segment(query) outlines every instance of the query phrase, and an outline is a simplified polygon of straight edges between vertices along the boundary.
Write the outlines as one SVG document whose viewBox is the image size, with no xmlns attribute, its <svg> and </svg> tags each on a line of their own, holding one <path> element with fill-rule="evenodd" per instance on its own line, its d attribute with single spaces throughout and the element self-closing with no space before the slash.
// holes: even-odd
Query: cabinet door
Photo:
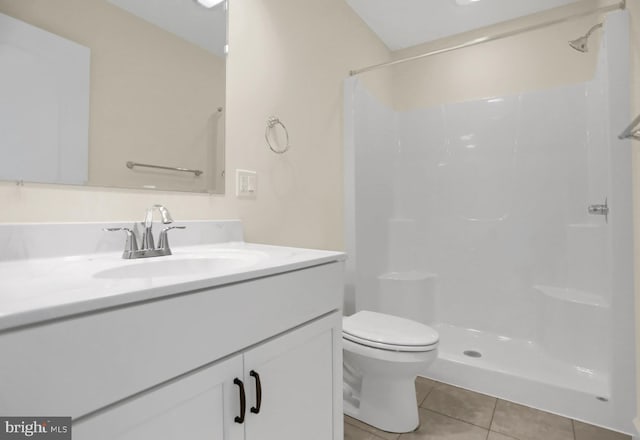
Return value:
<svg viewBox="0 0 640 440">
<path fill-rule="evenodd" d="M 168 382 L 132 397 L 73 424 L 72 431 L 74 440 L 182 440 L 186 439 L 229 440 L 243 440 L 243 425 L 234 422 L 234 416 L 239 415 L 240 407 L 239 387 L 233 383 L 235 377 L 242 374 L 242 356 L 238 355 Z"/>
<path fill-rule="evenodd" d="M 245 382 L 247 386 L 247 419 L 245 429 L 246 440 L 326 440 L 342 438 L 342 423 L 341 406 L 335 402 L 341 402 L 341 371 L 342 366 L 341 346 L 335 343 L 340 327 L 339 316 L 335 314 L 329 318 L 325 318 L 299 328 L 265 343 L 245 353 Z M 257 387 L 258 379 L 254 373 L 258 374 L 261 387 L 261 403 L 259 413 L 255 414 L 249 409 L 257 406 Z"/>
</svg>

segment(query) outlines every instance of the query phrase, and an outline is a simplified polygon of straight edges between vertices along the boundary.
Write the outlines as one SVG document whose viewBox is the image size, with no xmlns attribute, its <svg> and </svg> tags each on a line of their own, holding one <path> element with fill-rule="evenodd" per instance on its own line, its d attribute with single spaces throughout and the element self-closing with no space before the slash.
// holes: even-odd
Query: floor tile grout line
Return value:
<svg viewBox="0 0 640 440">
<path fill-rule="evenodd" d="M 511 435 L 506 433 L 499 430 L 492 429 L 493 423 L 493 421 L 495 417 L 495 413 L 497 409 L 497 405 L 499 401 L 508 402 L 510 402 L 496 397 L 495 396 L 496 401 L 495 402 L 494 410 L 493 412 L 489 430 L 490 432 L 494 432 L 498 434 L 500 434 L 506 437 L 510 438 L 514 440 L 520 440 L 520 439 Z"/>
<path fill-rule="evenodd" d="M 419 406 L 421 406 L 426 400 L 433 391 L 439 386 L 440 382 L 436 382 L 434 381 L 435 384 L 431 387 L 425 396 L 425 397 L 422 401 Z"/>
<path fill-rule="evenodd" d="M 509 439 L 516 440 L 520 440 L 520 439 L 511 435 L 506 434 L 499 431 L 491 430 L 489 430 L 489 433 L 493 432 L 494 433 L 500 434 L 500 435 Z"/>
<path fill-rule="evenodd" d="M 435 385 L 429 392 L 423 401 L 419 406 L 419 408 L 433 412 L 440 415 L 448 417 L 452 419 L 466 423 L 484 429 L 491 430 L 491 427 L 495 413 L 498 398 L 480 393 L 475 393 L 491 398 L 495 400 L 491 419 L 489 425 L 489 427 L 485 427 L 469 421 L 443 413 L 439 411 L 428 408 L 421 405 L 426 401 L 428 397 L 433 391 L 436 387 Z M 441 385 L 443 383 L 437 382 Z M 459 388 L 458 386 L 453 388 Z"/>
<path fill-rule="evenodd" d="M 497 408 L 498 398 L 494 398 L 495 400 L 490 422 L 489 425 L 489 429 L 491 432 L 491 427 L 493 426 L 493 422 L 495 415 L 496 410 Z"/>
<path fill-rule="evenodd" d="M 449 384 L 446 384 L 442 382 L 436 381 L 432 379 L 427 379 L 434 383 L 434 384 L 429 390 L 418 406 L 418 408 L 422 408 L 426 409 L 426 408 L 422 406 L 422 405 L 436 388 L 438 388 Z"/>
<path fill-rule="evenodd" d="M 448 418 L 454 420 L 461 422 L 489 431 L 491 429 L 486 427 L 455 417 L 451 416 L 435 410 L 427 408 L 422 407 L 423 410 L 431 412 Z"/>
<path fill-rule="evenodd" d="M 573 419 L 571 419 L 572 431 L 573 435 L 573 439 L 576 440 L 575 422 L 575 420 Z"/>
<path fill-rule="evenodd" d="M 515 440 L 523 440 L 518 437 L 515 437 L 509 433 L 496 429 L 490 429 L 490 431 L 494 432 L 501 435 L 509 438 Z"/>
</svg>

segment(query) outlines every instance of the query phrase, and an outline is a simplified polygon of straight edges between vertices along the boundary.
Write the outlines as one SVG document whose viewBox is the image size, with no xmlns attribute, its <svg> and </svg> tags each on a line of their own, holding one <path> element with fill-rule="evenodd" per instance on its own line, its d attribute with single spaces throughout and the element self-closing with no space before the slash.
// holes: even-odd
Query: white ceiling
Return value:
<svg viewBox="0 0 640 440">
<path fill-rule="evenodd" d="M 575 0 L 420 0 L 345 0 L 391 50 L 401 49 L 505 21 L 576 2 Z M 469 3 L 462 6 L 458 3 Z"/>
<path fill-rule="evenodd" d="M 139 17 L 213 53 L 223 58 L 226 41 L 226 18 L 225 1 L 212 8 L 204 8 L 194 0 L 107 0 L 111 3 Z"/>
</svg>

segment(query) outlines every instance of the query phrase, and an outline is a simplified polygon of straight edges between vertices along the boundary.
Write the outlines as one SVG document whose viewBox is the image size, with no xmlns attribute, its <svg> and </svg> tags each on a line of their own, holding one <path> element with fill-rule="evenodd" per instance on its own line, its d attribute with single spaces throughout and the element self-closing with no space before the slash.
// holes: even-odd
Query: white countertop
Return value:
<svg viewBox="0 0 640 440">
<path fill-rule="evenodd" d="M 122 252 L 95 253 L 84 255 L 47 258 L 33 258 L 0 262 L 0 331 L 41 322 L 167 296 L 267 276 L 345 259 L 344 253 L 338 252 L 263 245 L 240 242 L 228 242 L 191 246 L 177 246 L 172 249 L 173 255 L 169 256 L 130 260 L 121 259 Z M 164 273 L 160 276 L 121 277 L 104 275 L 125 266 L 147 265 L 159 262 L 165 264 L 180 259 L 197 260 L 217 256 L 233 258 L 234 253 L 250 257 L 242 261 L 241 267 L 223 265 L 206 272 L 192 273 Z"/>
</svg>

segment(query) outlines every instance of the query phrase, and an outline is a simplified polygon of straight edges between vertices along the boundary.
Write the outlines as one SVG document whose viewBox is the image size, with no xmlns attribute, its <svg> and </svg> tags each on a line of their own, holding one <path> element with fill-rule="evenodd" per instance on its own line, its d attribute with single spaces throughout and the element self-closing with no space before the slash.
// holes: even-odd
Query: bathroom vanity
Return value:
<svg viewBox="0 0 640 440">
<path fill-rule="evenodd" d="M 118 250 L 77 254 L 78 249 L 68 249 L 75 255 L 41 256 L 39 240 L 33 238 L 32 225 L 0 226 L 0 237 L 10 256 L 0 263 L 0 415 L 44 418 L 54 416 L 73 417 L 73 440 L 161 439 L 342 439 L 342 378 L 341 315 L 344 255 L 340 253 L 243 243 L 240 223 L 232 222 L 186 222 L 185 236 L 174 236 L 174 255 L 144 260 L 121 260 Z M 103 225 L 85 224 L 76 227 L 87 243 L 98 230 L 97 249 L 121 246 L 123 240 L 99 232 Z M 42 235 L 61 238 L 72 225 L 46 225 L 59 233 Z M 29 258 L 14 259 L 31 248 Z"/>
</svg>

